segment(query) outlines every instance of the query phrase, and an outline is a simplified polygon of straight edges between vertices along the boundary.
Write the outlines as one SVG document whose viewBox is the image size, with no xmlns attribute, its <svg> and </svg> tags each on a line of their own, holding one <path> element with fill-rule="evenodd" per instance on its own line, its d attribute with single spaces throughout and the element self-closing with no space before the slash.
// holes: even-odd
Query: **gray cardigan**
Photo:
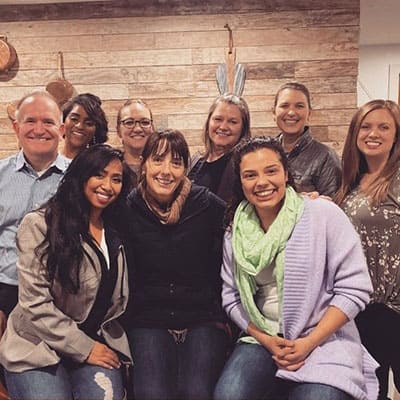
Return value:
<svg viewBox="0 0 400 400">
<path fill-rule="evenodd" d="M 368 303 L 372 287 L 359 238 L 352 225 L 342 210 L 333 203 L 324 199 L 310 200 L 305 198 L 305 208 L 302 216 L 286 245 L 282 315 L 284 337 L 292 340 L 307 335 L 318 323 L 329 306 L 335 306 L 344 312 L 350 320 L 310 354 L 301 368 L 294 372 L 278 369 L 276 377 L 297 382 L 309 382 L 326 384 L 339 388 L 359 400 L 376 400 L 378 393 L 378 383 L 374 372 L 378 365 L 361 344 L 358 332 L 353 319 Z M 233 271 L 233 254 L 231 240 L 231 233 L 226 233 L 224 243 L 224 257 L 221 275 L 223 279 L 223 306 L 228 315 L 241 329 L 246 330 L 250 320 L 243 308 L 234 280 Z"/>
<path fill-rule="evenodd" d="M 69 293 L 56 281 L 52 286 L 35 252 L 35 248 L 43 241 L 46 231 L 46 225 L 43 212 L 37 211 L 26 215 L 20 225 L 17 235 L 18 257 L 17 266 L 19 281 L 19 302 L 9 316 L 6 330 L 0 342 L 0 362 L 9 372 L 20 372 L 56 364 L 60 361 L 60 357 L 65 356 L 79 363 L 86 361 L 95 341 L 79 329 L 79 323 L 85 321 L 94 303 L 101 278 L 101 267 L 95 252 L 88 244 L 83 243 L 85 254 L 79 271 L 80 287 L 76 294 Z M 127 269 L 122 246 L 118 258 L 118 276 L 112 299 L 112 303 L 101 326 L 101 333 L 108 345 L 131 359 L 129 347 L 125 332 L 116 319 L 124 312 L 128 298 L 128 288 Z M 94 261 L 94 269 L 89 257 Z"/>
</svg>

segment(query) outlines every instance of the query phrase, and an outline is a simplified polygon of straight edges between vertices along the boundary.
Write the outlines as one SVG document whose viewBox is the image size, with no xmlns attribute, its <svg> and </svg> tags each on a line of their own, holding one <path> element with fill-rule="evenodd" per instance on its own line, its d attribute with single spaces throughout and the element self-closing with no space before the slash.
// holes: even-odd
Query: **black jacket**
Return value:
<svg viewBox="0 0 400 400">
<path fill-rule="evenodd" d="M 307 126 L 305 131 L 300 138 L 293 150 L 287 154 L 290 171 L 293 177 L 297 191 L 304 192 L 318 191 L 322 195 L 333 196 L 339 188 L 341 180 L 341 170 L 340 161 L 334 150 L 312 138 L 310 130 Z M 282 138 L 281 134 L 278 138 Z"/>
<path fill-rule="evenodd" d="M 180 219 L 176 225 L 163 225 L 149 209 L 136 189 L 128 196 L 128 205 L 130 209 L 128 224 L 129 228 L 128 246 L 128 263 L 131 295 L 125 322 L 130 327 L 153 327 L 173 329 L 181 329 L 205 322 L 224 322 L 225 318 L 221 305 L 221 287 L 220 270 L 222 259 L 222 246 L 223 232 L 222 223 L 225 206 L 224 202 L 204 187 L 193 185 L 183 208 Z"/>
</svg>

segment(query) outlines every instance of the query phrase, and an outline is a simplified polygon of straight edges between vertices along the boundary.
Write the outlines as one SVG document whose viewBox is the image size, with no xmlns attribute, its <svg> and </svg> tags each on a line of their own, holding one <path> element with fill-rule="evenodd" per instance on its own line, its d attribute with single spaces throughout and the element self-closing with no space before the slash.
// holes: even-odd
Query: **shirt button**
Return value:
<svg viewBox="0 0 400 400">
<path fill-rule="evenodd" d="M 175 316 L 175 313 L 174 312 L 170 312 L 170 316 L 173 317 Z"/>
</svg>

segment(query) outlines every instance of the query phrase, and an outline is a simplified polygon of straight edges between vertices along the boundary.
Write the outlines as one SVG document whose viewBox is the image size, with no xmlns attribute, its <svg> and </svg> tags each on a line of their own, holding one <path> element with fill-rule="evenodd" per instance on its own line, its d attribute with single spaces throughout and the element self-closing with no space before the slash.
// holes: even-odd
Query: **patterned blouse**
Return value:
<svg viewBox="0 0 400 400">
<path fill-rule="evenodd" d="M 342 205 L 344 211 L 352 222 L 360 236 L 367 260 L 374 289 L 372 296 L 372 302 L 383 303 L 400 314 L 400 170 L 390 186 L 387 198 L 378 207 L 371 207 L 367 197 L 361 192 L 359 188 L 354 189 L 345 199 Z"/>
</svg>

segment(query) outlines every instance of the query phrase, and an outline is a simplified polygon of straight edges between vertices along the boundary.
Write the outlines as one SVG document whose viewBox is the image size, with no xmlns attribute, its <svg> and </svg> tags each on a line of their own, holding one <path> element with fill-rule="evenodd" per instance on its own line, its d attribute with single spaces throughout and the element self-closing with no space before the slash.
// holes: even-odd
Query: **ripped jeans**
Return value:
<svg viewBox="0 0 400 400">
<path fill-rule="evenodd" d="M 5 371 L 5 376 L 9 393 L 11 399 L 26 400 L 78 400 L 82 399 L 89 400 L 123 400 L 125 393 L 122 377 L 122 373 L 121 369 L 116 369 L 110 370 L 98 366 L 63 361 L 58 364 L 42 368 L 39 368 L 18 373 Z"/>
</svg>

